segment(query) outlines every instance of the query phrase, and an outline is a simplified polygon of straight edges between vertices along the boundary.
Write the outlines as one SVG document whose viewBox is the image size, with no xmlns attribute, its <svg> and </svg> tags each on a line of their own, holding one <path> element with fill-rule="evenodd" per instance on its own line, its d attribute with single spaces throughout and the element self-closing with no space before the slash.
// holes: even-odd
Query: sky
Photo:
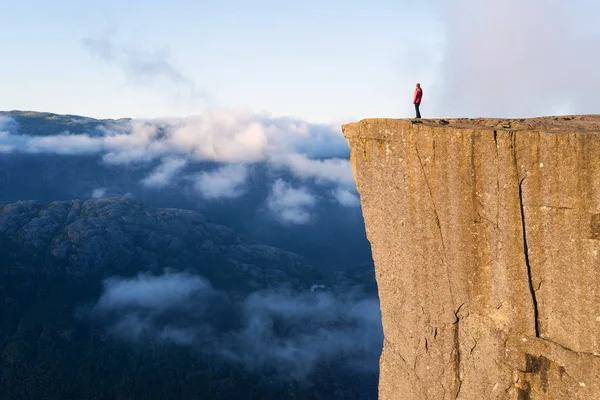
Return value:
<svg viewBox="0 0 600 400">
<path fill-rule="evenodd" d="M 0 110 L 18 109 L 75 114 L 98 118 L 159 118 L 198 115 L 213 109 L 245 109 L 278 117 L 291 117 L 315 123 L 339 123 L 369 117 L 409 117 L 413 115 L 412 97 L 415 82 L 422 83 L 424 94 L 421 110 L 424 117 L 530 116 L 573 113 L 597 113 L 600 106 L 600 75 L 597 71 L 600 43 L 600 4 L 595 0 L 505 0 L 496 3 L 477 0 L 439 0 L 407 1 L 400 0 L 340 1 L 208 0 L 138 1 L 131 0 L 84 2 L 72 0 L 42 1 L 0 0 L 2 55 L 0 66 Z"/>
</svg>

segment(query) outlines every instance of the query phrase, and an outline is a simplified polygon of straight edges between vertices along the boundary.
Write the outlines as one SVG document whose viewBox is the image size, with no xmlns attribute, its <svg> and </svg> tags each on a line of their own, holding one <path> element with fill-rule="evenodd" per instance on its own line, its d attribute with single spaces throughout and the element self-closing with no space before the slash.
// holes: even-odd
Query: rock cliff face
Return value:
<svg viewBox="0 0 600 400">
<path fill-rule="evenodd" d="M 591 115 L 513 120 L 471 119 L 414 121 L 371 118 L 342 126 L 350 146 L 353 170 L 361 197 L 364 217 L 376 267 L 385 338 L 380 364 L 379 399 L 600 399 L 600 123 L 600 116 Z"/>
</svg>

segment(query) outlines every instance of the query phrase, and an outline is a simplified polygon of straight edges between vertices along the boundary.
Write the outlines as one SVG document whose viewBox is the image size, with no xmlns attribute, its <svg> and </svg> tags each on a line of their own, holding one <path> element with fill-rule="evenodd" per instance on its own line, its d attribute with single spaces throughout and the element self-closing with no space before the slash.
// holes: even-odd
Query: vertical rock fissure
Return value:
<svg viewBox="0 0 600 400">
<path fill-rule="evenodd" d="M 460 376 L 460 368 L 461 358 L 460 349 L 459 326 L 459 320 L 453 326 L 453 361 L 452 359 L 454 377 L 453 377 L 452 387 L 453 395 L 454 399 L 457 399 L 460 393 L 462 382 Z"/>
<path fill-rule="evenodd" d="M 519 205 L 522 229 L 522 240 L 524 256 L 527 274 L 528 285 L 532 301 L 534 330 L 535 330 L 535 336 L 539 338 L 538 305 L 536 294 L 533 283 L 532 274 L 532 270 L 529 258 L 529 248 L 527 240 L 527 226 L 524 208 L 523 189 L 523 183 L 527 177 L 527 171 L 525 172 L 525 176 L 519 180 L 519 172 L 517 152 L 516 132 L 511 132 L 512 149 L 515 172 L 517 174 L 518 184 Z"/>
<path fill-rule="evenodd" d="M 453 372 L 454 372 L 452 384 L 452 390 L 454 399 L 458 399 L 462 386 L 462 380 L 460 374 L 461 364 L 460 341 L 460 318 L 459 313 L 464 304 L 463 302 L 455 312 L 455 317 L 456 319 L 453 325 L 453 339 L 452 360 Z"/>
<path fill-rule="evenodd" d="M 529 258 L 526 224 L 524 209 L 523 196 L 522 186 L 524 181 L 526 177 L 523 177 L 519 183 L 519 194 L 520 210 L 522 226 L 523 238 L 523 244 L 525 261 L 527 270 L 528 280 L 528 284 L 530 292 L 532 298 L 534 318 L 535 333 L 536 337 L 540 337 L 539 333 L 538 312 L 538 305 L 537 301 L 536 294 L 533 284 L 531 266 Z"/>
<path fill-rule="evenodd" d="M 441 224 L 435 201 L 421 158 L 416 142 L 415 142 L 414 146 L 417 157 L 420 167 L 432 204 L 434 215 L 435 216 L 441 243 L 443 254 L 443 263 L 445 267 L 446 275 L 448 283 L 448 288 L 452 305 L 454 307 L 454 298 L 451 283 L 450 276 L 447 259 L 446 248 L 442 231 Z"/>
</svg>

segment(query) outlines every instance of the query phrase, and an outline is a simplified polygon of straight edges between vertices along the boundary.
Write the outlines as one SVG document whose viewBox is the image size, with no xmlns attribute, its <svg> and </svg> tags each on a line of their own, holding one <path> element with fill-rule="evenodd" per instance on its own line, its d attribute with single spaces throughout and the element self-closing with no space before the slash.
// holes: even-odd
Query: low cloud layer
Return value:
<svg viewBox="0 0 600 400">
<path fill-rule="evenodd" d="M 159 166 L 148 176 L 142 180 L 142 184 L 148 187 L 157 188 L 162 188 L 168 185 L 172 180 L 175 174 L 181 171 L 187 164 L 187 160 L 179 158 L 165 158 Z"/>
<path fill-rule="evenodd" d="M 268 200 L 268 208 L 280 219 L 285 222 L 300 224 L 309 222 L 311 218 L 311 212 L 316 203 L 316 199 L 314 195 L 310 193 L 308 189 L 304 187 L 296 188 L 287 183 L 281 179 L 277 179 L 272 186 Z"/>
<path fill-rule="evenodd" d="M 302 223 L 308 221 L 310 209 L 318 199 L 305 191 L 296 206 L 291 203 L 292 191 L 286 190 L 275 180 L 283 174 L 292 174 L 296 179 L 335 190 L 330 198 L 345 207 L 357 204 L 346 194 L 355 189 L 353 176 L 348 157 L 349 148 L 339 128 L 283 118 L 275 118 L 242 110 L 212 110 L 199 115 L 177 119 L 141 120 L 97 126 L 93 134 L 72 134 L 65 132 L 59 135 L 41 136 L 18 135 L 18 127 L 0 134 L 0 151 L 40 154 L 77 155 L 94 155 L 100 157 L 103 163 L 114 166 L 140 165 L 151 170 L 139 183 L 149 189 L 162 189 L 176 182 L 187 182 L 207 201 L 244 195 L 251 165 L 263 162 L 272 172 L 274 189 L 269 207 L 284 221 Z M 217 162 L 223 167 L 201 173 L 191 172 L 195 163 Z M 289 204 L 280 207 L 285 199 Z"/>
<path fill-rule="evenodd" d="M 360 199 L 357 193 L 353 192 L 350 190 L 342 188 L 338 188 L 334 190 L 334 195 L 340 204 L 347 207 L 355 207 L 360 205 Z"/>
<path fill-rule="evenodd" d="M 280 165 L 287 168 L 300 178 L 312 178 L 319 182 L 338 182 L 347 186 L 354 186 L 354 179 L 352 171 L 349 165 L 349 160 L 337 158 L 319 159 L 309 159 L 306 155 L 294 153 L 280 155 L 274 155 L 271 160 L 274 165 Z"/>
<path fill-rule="evenodd" d="M 212 171 L 208 171 L 200 173 L 194 178 L 195 182 L 195 189 L 205 198 L 211 200 L 223 198 L 236 198 L 244 194 L 246 179 L 248 175 L 248 167 L 242 164 L 232 164 L 223 166 Z"/>
<path fill-rule="evenodd" d="M 343 359 L 347 367 L 371 371 L 377 371 L 382 338 L 379 305 L 376 299 L 355 297 L 349 293 L 343 296 L 320 290 L 299 292 L 281 290 L 256 292 L 237 302 L 212 287 L 210 282 L 199 276 L 186 273 L 167 273 L 159 276 L 141 274 L 133 278 L 111 278 L 105 281 L 103 293 L 92 310 L 92 317 L 105 324 L 111 335 L 137 343 L 157 340 L 192 348 L 197 351 L 220 356 L 225 360 L 240 363 L 253 372 L 275 367 L 281 377 L 301 380 L 307 379 L 319 363 Z"/>
</svg>

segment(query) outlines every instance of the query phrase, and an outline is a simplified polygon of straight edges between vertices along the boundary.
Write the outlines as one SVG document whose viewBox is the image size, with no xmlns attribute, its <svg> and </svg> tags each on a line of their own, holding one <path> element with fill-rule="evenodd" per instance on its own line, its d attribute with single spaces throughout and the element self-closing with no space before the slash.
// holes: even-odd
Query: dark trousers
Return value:
<svg viewBox="0 0 600 400">
<path fill-rule="evenodd" d="M 416 103 L 414 104 L 415 106 L 416 114 L 416 118 L 421 118 L 420 109 L 419 111 L 420 103 Z"/>
</svg>

